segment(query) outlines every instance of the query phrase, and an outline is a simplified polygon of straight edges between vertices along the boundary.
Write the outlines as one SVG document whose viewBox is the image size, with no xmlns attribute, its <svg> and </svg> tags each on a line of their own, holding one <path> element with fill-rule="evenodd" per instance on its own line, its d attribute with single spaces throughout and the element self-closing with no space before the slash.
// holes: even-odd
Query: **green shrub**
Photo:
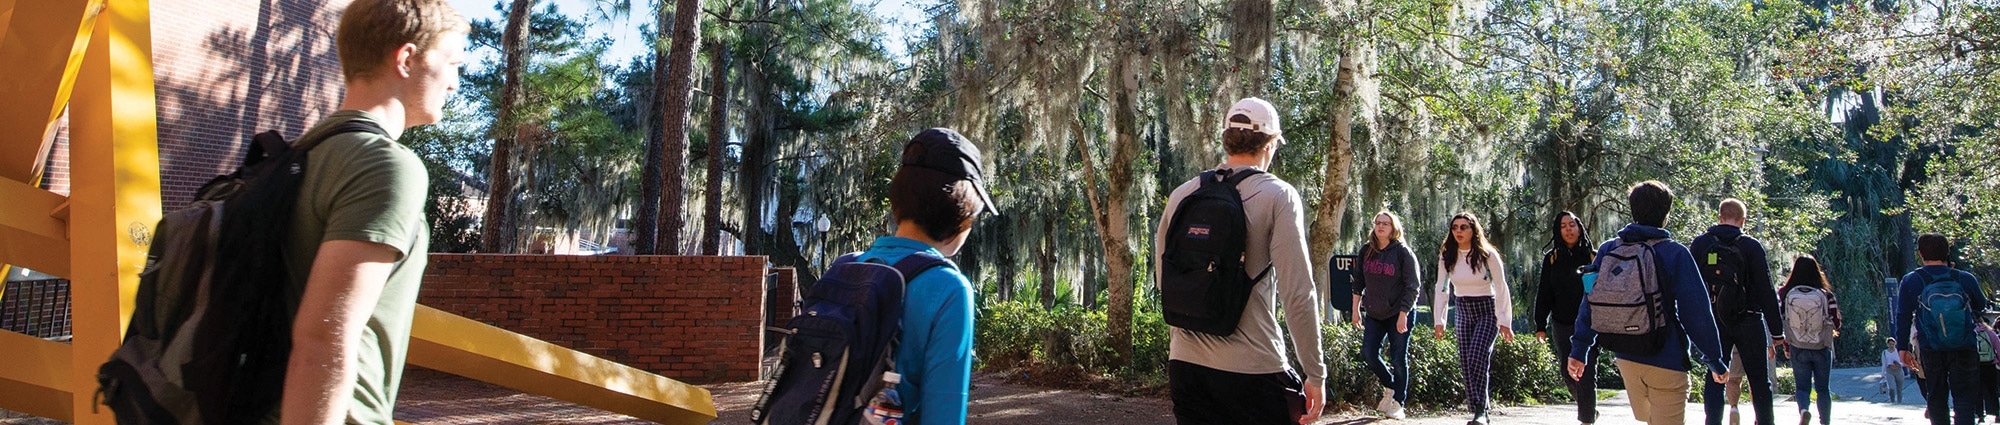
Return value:
<svg viewBox="0 0 2000 425">
<path fill-rule="evenodd" d="M 1029 368 L 1036 371 L 1101 377 L 1115 375 L 1137 381 L 1142 386 L 1163 383 L 1168 353 L 1167 328 L 1157 308 L 1142 304 L 1134 313 L 1132 359 L 1126 371 L 1111 371 L 1110 360 L 1113 354 L 1108 339 L 1107 320 L 1103 311 L 1064 305 L 1046 311 L 1033 300 L 1023 299 L 990 304 L 975 326 L 975 347 L 983 369 Z"/>
<path fill-rule="evenodd" d="M 1489 392 L 1493 404 L 1508 404 L 1567 402 L 1572 399 L 1566 388 L 1548 383 L 1560 382 L 1552 352 L 1548 345 L 1527 335 L 1518 335 L 1515 342 L 1496 342 Z M 1436 338 L 1427 326 L 1412 328 L 1410 360 L 1411 376 L 1409 407 L 1423 412 L 1463 408 L 1465 385 L 1460 367 L 1455 337 L 1450 332 L 1443 338 Z M 1360 352 L 1362 330 L 1346 323 L 1322 326 L 1322 334 L 1328 367 L 1329 404 L 1338 407 L 1372 409 L 1382 392 L 1382 387 L 1367 369 Z"/>
</svg>

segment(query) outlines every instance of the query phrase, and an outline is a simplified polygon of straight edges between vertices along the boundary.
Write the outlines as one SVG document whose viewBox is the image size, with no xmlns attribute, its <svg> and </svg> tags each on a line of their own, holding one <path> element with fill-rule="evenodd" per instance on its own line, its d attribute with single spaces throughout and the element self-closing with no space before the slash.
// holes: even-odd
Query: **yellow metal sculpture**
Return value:
<svg viewBox="0 0 2000 425">
<path fill-rule="evenodd" d="M 66 344 L 0 330 L 8 361 L 0 362 L 0 408 L 81 424 L 112 424 L 108 409 L 92 409 L 96 369 L 120 343 L 152 229 L 161 214 L 157 120 L 148 0 L 0 0 L 0 105 L 0 265 L 10 264 L 71 279 L 72 341 Z M 707 390 L 430 308 L 420 308 L 414 326 L 409 363 L 661 423 L 702 425 L 717 416 Z M 71 137 L 71 194 L 65 196 L 38 188 L 57 124 L 66 109 Z"/>
</svg>

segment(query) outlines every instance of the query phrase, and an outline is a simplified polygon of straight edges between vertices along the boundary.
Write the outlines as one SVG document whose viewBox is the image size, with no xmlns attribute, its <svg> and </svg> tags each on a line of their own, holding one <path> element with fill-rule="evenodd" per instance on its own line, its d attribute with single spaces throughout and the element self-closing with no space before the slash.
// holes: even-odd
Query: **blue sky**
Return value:
<svg viewBox="0 0 2000 425">
<path fill-rule="evenodd" d="M 591 0 L 543 0 L 537 2 L 544 6 L 552 1 L 562 13 L 571 16 L 589 17 L 592 22 L 592 32 L 609 36 L 614 40 L 605 61 L 614 64 L 624 64 L 632 57 L 644 54 L 648 46 L 641 33 L 641 27 L 651 22 L 654 1 L 634 0 L 630 15 L 607 21 L 597 18 Z M 884 17 L 887 23 L 883 28 L 886 35 L 883 45 L 892 56 L 901 60 L 905 55 L 907 34 L 925 21 L 925 12 L 910 0 L 854 0 L 859 4 L 871 4 L 875 15 Z M 503 2 L 495 0 L 448 0 L 451 4 L 469 19 L 504 20 L 504 13 L 495 9 L 495 5 Z"/>
</svg>

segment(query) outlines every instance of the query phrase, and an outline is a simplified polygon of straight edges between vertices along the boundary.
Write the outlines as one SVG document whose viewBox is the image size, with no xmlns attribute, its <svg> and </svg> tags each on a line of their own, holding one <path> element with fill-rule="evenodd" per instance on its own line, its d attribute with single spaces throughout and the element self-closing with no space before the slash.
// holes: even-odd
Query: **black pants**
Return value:
<svg viewBox="0 0 2000 425">
<path fill-rule="evenodd" d="M 1773 399 L 1769 365 L 1764 359 L 1768 347 L 1765 343 L 1767 332 L 1762 316 L 1743 316 L 1735 324 L 1718 324 L 1722 355 L 1726 358 L 1733 349 L 1741 355 L 1745 381 L 1752 394 L 1751 402 L 1755 415 L 1757 425 L 1773 425 Z M 1725 385 L 1703 377 L 1705 395 L 1704 400 L 1707 425 L 1719 425 L 1723 423 L 1726 397 L 1720 396 L 1725 393 Z"/>
<path fill-rule="evenodd" d="M 1923 350 L 1920 362 L 1924 370 L 1928 387 L 1926 401 L 1931 423 L 1935 425 L 1949 425 L 1955 423 L 1961 425 L 1975 424 L 1982 406 L 1978 355 L 1976 350 Z"/>
<path fill-rule="evenodd" d="M 1293 425 L 1297 423 L 1297 416 L 1303 412 L 1305 403 L 1301 379 L 1292 371 L 1267 374 L 1242 374 L 1218 370 L 1178 360 L 1171 360 L 1168 365 L 1168 376 L 1174 414 L 1179 425 L 1246 424 Z"/>
<path fill-rule="evenodd" d="M 1556 352 L 1557 369 L 1569 391 L 1576 400 L 1578 407 L 1577 420 L 1583 423 L 1595 423 L 1598 415 L 1596 404 L 1596 363 L 1600 351 L 1594 349 L 1588 354 L 1582 379 L 1572 380 L 1567 373 L 1567 363 L 1573 347 L 1570 341 L 1575 329 L 1573 323 L 1552 323 L 1551 328 L 1550 341 Z"/>
<path fill-rule="evenodd" d="M 1981 412 L 1982 416 L 1987 415 L 2000 416 L 2000 381 L 1996 381 L 1996 370 L 1993 364 L 1981 362 L 1977 365 L 1980 372 L 1982 393 L 1981 398 L 1984 408 Z"/>
</svg>

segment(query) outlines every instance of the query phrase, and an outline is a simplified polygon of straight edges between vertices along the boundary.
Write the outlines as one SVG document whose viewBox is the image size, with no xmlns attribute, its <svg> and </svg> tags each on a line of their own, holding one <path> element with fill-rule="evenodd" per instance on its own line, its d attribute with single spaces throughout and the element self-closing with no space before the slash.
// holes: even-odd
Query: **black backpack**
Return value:
<svg viewBox="0 0 2000 425">
<path fill-rule="evenodd" d="M 810 289 L 800 303 L 802 312 L 788 323 L 775 368 L 750 415 L 754 424 L 855 424 L 861 420 L 860 412 L 883 387 L 882 373 L 894 370 L 893 361 L 900 336 L 907 280 L 933 267 L 957 267 L 945 259 L 920 252 L 911 254 L 892 266 L 857 260 L 858 254 L 842 255 Z"/>
<path fill-rule="evenodd" d="M 1746 261 L 1739 246 L 1742 236 L 1725 239 L 1716 236 L 1716 241 L 1705 254 L 1697 254 L 1697 261 L 1701 274 L 1709 292 L 1715 318 L 1723 324 L 1734 324 L 1742 314 L 1750 311 L 1749 298 L 1743 272 Z"/>
<path fill-rule="evenodd" d="M 232 174 L 217 176 L 197 190 L 196 200 L 187 207 L 165 215 L 158 223 L 136 294 L 134 309 L 122 344 L 99 370 L 97 398 L 111 409 L 119 424 L 255 424 L 279 406 L 291 344 L 290 302 L 282 295 L 292 279 L 284 261 L 293 210 L 297 201 L 310 149 L 338 133 L 365 132 L 388 135 L 381 127 L 367 121 L 348 121 L 315 138 L 291 146 L 274 130 L 254 136 L 241 168 Z"/>
<path fill-rule="evenodd" d="M 1248 275 L 1244 257 L 1247 243 L 1248 223 L 1237 184 L 1263 171 L 1249 169 L 1244 171 L 1216 170 L 1204 171 L 1199 178 L 1200 186 L 1181 201 L 1170 219 L 1160 265 L 1160 298 L 1166 323 L 1177 328 L 1220 336 L 1228 336 L 1235 332 L 1253 286 L 1271 271 L 1269 263 L 1254 278 Z"/>
</svg>

